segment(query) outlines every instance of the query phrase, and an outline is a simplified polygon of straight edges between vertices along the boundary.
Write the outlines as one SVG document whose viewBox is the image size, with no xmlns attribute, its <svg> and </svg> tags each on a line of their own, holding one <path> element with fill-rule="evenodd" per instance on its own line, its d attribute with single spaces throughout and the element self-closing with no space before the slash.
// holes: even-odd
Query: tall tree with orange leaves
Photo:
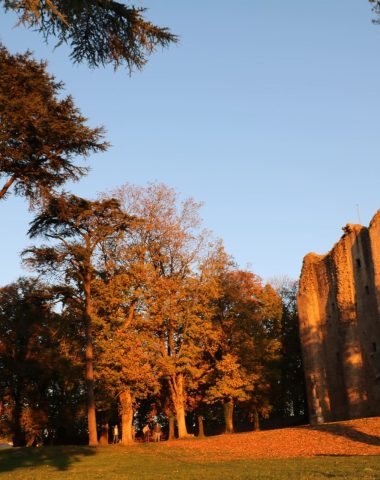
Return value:
<svg viewBox="0 0 380 480">
<path fill-rule="evenodd" d="M 179 438 L 187 437 L 186 416 L 187 389 L 202 375 L 204 363 L 204 352 L 213 348 L 214 328 L 211 321 L 212 313 L 210 297 L 213 293 L 202 276 L 200 265 L 206 249 L 207 233 L 200 230 L 199 205 L 191 199 L 185 200 L 181 204 L 175 191 L 161 184 L 153 184 L 145 188 L 126 186 L 113 193 L 121 200 L 127 214 L 142 219 L 135 227 L 132 237 L 145 270 L 145 287 L 141 293 L 141 314 L 149 326 L 157 346 L 155 351 L 157 365 L 162 373 L 162 380 L 168 387 L 176 416 Z"/>
<path fill-rule="evenodd" d="M 122 426 L 121 443 L 125 445 L 133 441 L 133 422 L 135 409 L 139 402 L 148 396 L 158 392 L 160 385 L 159 381 L 160 373 L 156 360 L 157 342 L 152 335 L 151 329 L 146 325 L 146 320 L 143 311 L 141 290 L 145 289 L 144 266 L 137 264 L 131 250 L 121 248 L 116 262 L 116 248 L 112 253 L 113 261 L 109 257 L 106 262 L 99 264 L 102 274 L 94 286 L 94 315 L 95 337 L 95 372 L 98 388 L 112 399 L 117 399 L 118 403 Z"/>
<path fill-rule="evenodd" d="M 276 373 L 275 369 L 281 346 L 279 339 L 281 314 L 282 310 L 280 298 L 269 285 L 262 285 L 261 279 L 249 271 L 235 270 L 227 267 L 219 273 L 220 295 L 214 320 L 219 329 L 220 340 L 212 383 L 208 393 L 209 400 L 223 400 L 226 429 L 226 433 L 234 432 L 233 419 L 234 406 L 238 402 L 245 402 L 249 404 L 257 427 L 258 415 L 266 416 L 269 412 L 268 395 L 270 384 L 275 378 Z"/>
</svg>

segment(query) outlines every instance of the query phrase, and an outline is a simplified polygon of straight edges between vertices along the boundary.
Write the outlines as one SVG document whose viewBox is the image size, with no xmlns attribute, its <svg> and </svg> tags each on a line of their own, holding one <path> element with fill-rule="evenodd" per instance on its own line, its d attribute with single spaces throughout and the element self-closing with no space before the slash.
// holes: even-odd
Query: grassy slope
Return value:
<svg viewBox="0 0 380 480">
<path fill-rule="evenodd" d="M 24 480 L 67 479 L 73 480 L 164 479 L 258 479 L 281 480 L 332 479 L 359 479 L 374 480 L 380 479 L 380 417 L 332 424 L 315 427 L 308 427 L 215 437 L 199 440 L 168 442 L 160 444 L 136 444 L 130 447 L 110 446 L 96 449 L 85 447 L 59 447 L 27 448 L 0 450 L 0 479 Z"/>
<path fill-rule="evenodd" d="M 17 449 L 0 452 L 0 478 L 16 480 L 68 479 L 73 480 L 100 479 L 104 480 L 131 479 L 262 479 L 347 479 L 361 479 L 374 480 L 380 478 L 380 456 L 348 457 L 325 457 L 280 459 L 237 460 L 233 461 L 201 462 L 187 456 L 180 450 L 156 448 L 153 444 L 127 449 L 120 447 L 109 447 L 97 449 L 82 447 L 46 447 L 38 449 Z"/>
</svg>

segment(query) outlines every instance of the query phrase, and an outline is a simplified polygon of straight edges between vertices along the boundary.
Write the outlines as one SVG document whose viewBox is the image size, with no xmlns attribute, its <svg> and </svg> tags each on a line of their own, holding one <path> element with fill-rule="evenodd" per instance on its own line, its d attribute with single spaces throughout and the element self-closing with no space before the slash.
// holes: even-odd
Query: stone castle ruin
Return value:
<svg viewBox="0 0 380 480">
<path fill-rule="evenodd" d="M 310 421 L 313 424 L 324 422 L 380 415 L 380 209 L 372 220 L 369 228 L 350 224 L 343 228 L 345 234 L 326 255 L 309 254 L 304 258 L 298 296 L 298 307 L 300 323 L 300 335 L 303 353 Z"/>
</svg>

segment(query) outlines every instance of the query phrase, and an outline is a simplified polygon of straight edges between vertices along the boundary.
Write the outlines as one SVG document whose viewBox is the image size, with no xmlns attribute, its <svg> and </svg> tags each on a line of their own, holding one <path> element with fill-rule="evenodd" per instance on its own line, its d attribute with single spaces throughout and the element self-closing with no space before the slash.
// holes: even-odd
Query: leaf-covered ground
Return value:
<svg viewBox="0 0 380 480">
<path fill-rule="evenodd" d="M 208 437 L 200 441 L 187 441 L 187 440 L 163 443 L 161 448 L 183 449 L 186 454 L 191 456 L 195 455 L 199 458 L 207 461 L 221 459 L 225 460 L 236 459 L 273 458 L 306 457 L 325 455 L 380 455 L 380 417 L 341 422 L 328 423 L 312 427 L 306 426 L 291 428 Z"/>
<path fill-rule="evenodd" d="M 353 421 L 327 424 L 316 427 L 303 427 L 211 437 L 199 440 L 193 439 L 157 444 L 136 444 L 126 448 L 119 445 L 97 448 L 71 446 L 63 447 L 17 448 L 0 451 L 0 480 L 59 480 L 63 479 L 78 480 L 148 480 L 207 479 L 228 480 L 239 479 L 279 480 L 353 479 L 380 480 L 380 417 Z"/>
</svg>

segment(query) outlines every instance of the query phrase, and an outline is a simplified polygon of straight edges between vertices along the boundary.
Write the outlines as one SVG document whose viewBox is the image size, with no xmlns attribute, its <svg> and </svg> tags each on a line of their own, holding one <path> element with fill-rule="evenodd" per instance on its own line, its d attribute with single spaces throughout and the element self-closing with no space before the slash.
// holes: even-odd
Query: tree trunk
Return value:
<svg viewBox="0 0 380 480">
<path fill-rule="evenodd" d="M 13 427 L 12 442 L 14 447 L 25 446 L 26 442 L 25 435 L 21 425 L 21 408 L 20 403 L 18 398 L 16 396 L 15 400 L 15 404 L 13 412 Z"/>
<path fill-rule="evenodd" d="M 130 444 L 134 441 L 133 438 L 132 428 L 133 424 L 133 405 L 132 400 L 131 393 L 129 388 L 125 388 L 120 394 L 119 399 L 121 408 L 122 428 L 122 436 L 121 443 L 124 445 Z"/>
<path fill-rule="evenodd" d="M 258 431 L 260 430 L 259 415 L 257 410 L 254 406 L 253 411 L 253 429 L 254 431 Z"/>
<path fill-rule="evenodd" d="M 28 438 L 26 442 L 26 447 L 32 447 L 36 439 L 36 435 L 35 434 L 31 434 Z"/>
<path fill-rule="evenodd" d="M 233 399 L 231 399 L 224 403 L 224 407 L 225 427 L 225 433 L 234 433 L 233 419 L 233 415 L 234 405 Z"/>
<path fill-rule="evenodd" d="M 92 330 L 92 313 L 91 290 L 91 278 L 90 273 L 87 273 L 84 282 L 85 304 L 85 336 L 86 348 L 85 352 L 86 368 L 86 379 L 87 401 L 87 410 L 89 439 L 89 446 L 97 446 L 98 444 L 96 418 L 96 413 L 94 389 L 93 351 Z"/>
<path fill-rule="evenodd" d="M 177 421 L 178 434 L 178 438 L 185 438 L 189 436 L 187 431 L 186 422 L 185 402 L 184 387 L 184 379 L 182 374 L 172 377 L 170 382 L 171 388 L 172 398 L 176 415 Z"/>
<path fill-rule="evenodd" d="M 170 412 L 169 419 L 169 429 L 168 440 L 175 440 L 175 416 L 171 413 Z"/>
<path fill-rule="evenodd" d="M 21 425 L 21 404 L 19 390 L 19 385 L 15 384 L 13 391 L 13 397 L 14 405 L 12 415 L 13 430 L 12 435 L 12 442 L 14 447 L 24 447 L 26 443 L 25 434 Z M 16 383 L 20 384 L 20 380 Z"/>
<path fill-rule="evenodd" d="M 104 415 L 103 415 L 101 423 L 101 430 L 100 437 L 99 441 L 100 445 L 105 446 L 103 445 L 108 445 L 109 441 L 109 424 L 108 417 Z"/>
<path fill-rule="evenodd" d="M 184 405 L 182 401 L 182 403 L 178 402 L 175 406 L 177 422 L 178 434 L 178 438 L 185 438 L 189 436 L 187 431 L 186 422 L 186 415 Z"/>
<path fill-rule="evenodd" d="M 198 434 L 198 438 L 201 438 L 205 436 L 204 431 L 204 426 L 203 417 L 202 415 L 198 415 Z"/>
</svg>

